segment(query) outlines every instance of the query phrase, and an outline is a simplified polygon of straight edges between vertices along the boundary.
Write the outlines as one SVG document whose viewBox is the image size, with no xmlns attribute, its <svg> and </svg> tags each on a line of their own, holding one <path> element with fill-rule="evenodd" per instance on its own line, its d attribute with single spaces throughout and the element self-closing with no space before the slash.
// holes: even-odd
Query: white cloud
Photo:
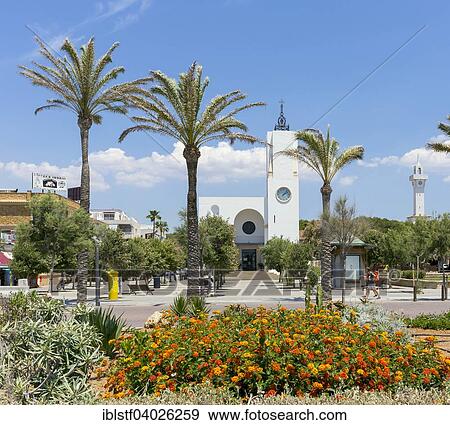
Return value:
<svg viewBox="0 0 450 425">
<path fill-rule="evenodd" d="M 443 180 L 450 183 L 450 155 L 435 152 L 424 147 L 420 147 L 411 150 L 399 156 L 374 157 L 367 160 L 358 161 L 358 164 L 363 167 L 374 168 L 381 166 L 398 166 L 411 168 L 416 162 L 418 157 L 426 173 L 435 173 L 447 176 Z M 429 141 L 436 141 L 450 143 L 444 136 L 437 136 Z"/>
<path fill-rule="evenodd" d="M 359 176 L 344 176 L 339 178 L 338 183 L 342 186 L 350 186 L 357 181 L 358 177 Z"/>
<path fill-rule="evenodd" d="M 47 162 L 35 163 L 29 163 L 10 161 L 12 162 L 0 163 L 0 175 L 3 173 L 8 176 L 12 176 L 24 181 L 29 181 L 31 187 L 31 176 L 33 172 L 38 172 L 68 177 L 67 178 L 69 187 L 79 185 L 80 177 L 80 167 L 77 165 L 71 165 L 64 167 L 53 165 Z M 91 169 L 91 179 L 92 189 L 96 191 L 103 191 L 109 189 L 110 187 L 103 176 L 94 169 Z"/>
</svg>

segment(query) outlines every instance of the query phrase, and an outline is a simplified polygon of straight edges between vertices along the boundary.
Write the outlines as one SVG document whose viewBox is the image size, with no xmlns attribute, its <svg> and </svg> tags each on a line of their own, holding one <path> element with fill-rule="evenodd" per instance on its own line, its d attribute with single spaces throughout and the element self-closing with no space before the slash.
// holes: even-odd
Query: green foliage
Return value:
<svg viewBox="0 0 450 425">
<path fill-rule="evenodd" d="M 54 324 L 60 322 L 64 316 L 64 306 L 62 301 L 39 295 L 34 292 L 18 292 L 11 294 L 8 298 L 0 297 L 0 325 L 8 322 L 15 323 L 22 320 L 41 321 Z"/>
<path fill-rule="evenodd" d="M 409 327 L 413 327 L 417 328 L 439 330 L 450 330 L 450 310 L 446 312 L 441 314 L 422 314 L 417 316 L 413 318 L 406 318 L 405 321 Z"/>
<path fill-rule="evenodd" d="M 206 300 L 202 297 L 195 296 L 188 298 L 182 295 L 178 295 L 174 300 L 171 306 L 170 305 L 170 310 L 175 316 L 180 317 L 184 316 L 191 317 L 201 317 L 209 314 L 210 309 L 207 305 Z"/>
<path fill-rule="evenodd" d="M 99 360 L 100 339 L 95 328 L 86 323 L 80 323 L 64 313 L 61 303 L 31 294 L 19 294 L 13 294 L 9 300 L 2 300 L 2 312 L 0 324 L 0 384 L 10 402 L 29 403 L 44 402 L 48 403 L 57 402 L 66 396 L 66 402 L 82 402 L 93 396 L 88 380 L 90 373 Z"/>
<path fill-rule="evenodd" d="M 54 55 L 40 38 L 36 36 L 36 41 L 39 46 L 39 54 L 50 62 L 50 67 L 34 62 L 35 68 L 31 69 L 20 65 L 21 74 L 30 80 L 34 85 L 46 88 L 53 93 L 52 99 L 47 100 L 47 104 L 36 109 L 35 113 L 48 109 L 59 108 L 67 110 L 75 114 L 78 120 L 83 119 L 88 120 L 92 123 L 101 124 L 103 112 L 107 111 L 115 113 L 127 113 L 126 107 L 133 96 L 139 94 L 141 85 L 148 80 L 143 79 L 111 85 L 116 78 L 125 71 L 123 67 L 115 67 L 105 73 L 106 68 L 112 61 L 112 54 L 119 44 L 113 44 L 108 51 L 96 60 L 94 38 L 90 38 L 86 44 L 78 52 L 69 39 L 65 40 L 61 48 L 62 53 L 68 56 Z"/>
<path fill-rule="evenodd" d="M 126 239 L 124 239 L 122 231 L 118 229 L 114 230 L 105 225 L 101 225 L 96 228 L 96 237 L 100 240 L 99 249 L 100 268 L 104 270 L 121 270 L 127 268 L 129 261 L 128 243 Z"/>
<path fill-rule="evenodd" d="M 208 315 L 210 311 L 210 309 L 207 305 L 205 298 L 197 296 L 193 296 L 195 297 L 190 297 L 189 300 L 190 304 L 189 315 L 193 317 L 200 317 L 204 315 Z"/>
<path fill-rule="evenodd" d="M 123 318 L 122 320 L 122 315 L 116 316 L 112 307 L 107 309 L 97 308 L 96 309 L 90 308 L 85 305 L 79 305 L 73 310 L 74 319 L 81 323 L 87 323 L 96 329 L 101 337 L 101 349 L 110 358 L 114 357 L 115 353 L 115 346 L 109 342 L 118 338 L 127 324 Z"/>
<path fill-rule="evenodd" d="M 171 306 L 170 305 L 170 309 L 174 315 L 181 317 L 181 316 L 185 316 L 188 314 L 189 310 L 189 299 L 182 295 L 178 295 L 174 300 Z"/>
<path fill-rule="evenodd" d="M 310 267 L 307 273 L 307 277 L 308 283 L 309 286 L 314 287 L 318 285 L 320 276 L 320 268 L 318 267 Z"/>
<path fill-rule="evenodd" d="M 199 243 L 200 247 L 201 263 L 209 268 L 220 270 L 231 270 L 236 269 L 239 263 L 239 251 L 234 242 L 234 228 L 223 218 L 219 216 L 208 216 L 200 218 L 199 225 Z M 185 209 L 178 212 L 180 220 L 180 225 L 176 227 L 170 240 L 175 240 L 187 256 L 187 218 Z"/>
<path fill-rule="evenodd" d="M 131 273 L 135 270 L 140 273 L 145 271 L 147 277 L 156 275 L 169 270 L 174 271 L 184 265 L 185 259 L 183 252 L 175 240 L 167 239 L 162 240 L 154 238 L 150 239 L 133 238 L 126 241 L 128 260 L 128 267 Z"/>
<path fill-rule="evenodd" d="M 264 260 L 265 267 L 268 269 L 273 269 L 281 273 L 283 270 L 283 257 L 286 251 L 291 243 L 288 239 L 278 238 L 280 237 L 275 237 L 269 240 L 268 240 L 266 244 L 261 248 L 261 252 L 263 256 Z"/>
<path fill-rule="evenodd" d="M 234 227 L 228 223 L 225 219 L 219 216 L 209 216 L 201 218 L 199 223 L 200 241 L 200 250 L 203 264 L 208 268 L 222 270 L 233 270 L 237 268 L 239 263 L 239 251 L 234 242 Z"/>
<path fill-rule="evenodd" d="M 43 195 L 33 196 L 30 205 L 32 219 L 30 223 L 19 225 L 16 237 L 16 243 L 13 250 L 13 259 L 11 265 L 13 273 L 18 277 L 33 277 L 42 272 L 51 272 L 56 269 L 75 268 L 77 254 L 90 246 L 93 232 L 92 222 L 88 214 L 82 209 L 70 211 L 66 203 L 54 195 Z"/>
<path fill-rule="evenodd" d="M 309 244 L 298 242 L 293 242 L 288 244 L 285 250 L 282 255 L 282 267 L 287 273 L 289 277 L 305 277 L 308 269 L 309 263 L 312 259 L 313 249 Z"/>
<path fill-rule="evenodd" d="M 410 270 L 405 270 L 401 271 L 401 277 L 405 279 L 413 279 L 413 276 L 416 280 L 417 278 L 417 272 L 409 269 Z M 424 279 L 426 275 L 426 272 L 422 270 L 419 270 L 418 277 L 420 279 Z"/>
</svg>

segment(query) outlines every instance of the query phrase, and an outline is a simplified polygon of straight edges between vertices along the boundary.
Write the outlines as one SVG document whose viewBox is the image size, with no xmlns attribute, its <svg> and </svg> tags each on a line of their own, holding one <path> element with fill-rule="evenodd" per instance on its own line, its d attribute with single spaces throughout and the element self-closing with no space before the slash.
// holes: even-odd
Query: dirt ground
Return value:
<svg viewBox="0 0 450 425">
<path fill-rule="evenodd" d="M 412 328 L 411 331 L 416 339 L 422 339 L 428 336 L 433 336 L 437 338 L 436 342 L 436 346 L 440 348 L 446 356 L 450 356 L 450 330 L 429 330 L 416 328 Z"/>
</svg>

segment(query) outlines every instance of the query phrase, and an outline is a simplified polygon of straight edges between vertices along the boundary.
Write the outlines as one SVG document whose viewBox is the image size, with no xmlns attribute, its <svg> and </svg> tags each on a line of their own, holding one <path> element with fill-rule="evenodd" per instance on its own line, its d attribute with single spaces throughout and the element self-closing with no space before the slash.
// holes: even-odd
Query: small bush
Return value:
<svg viewBox="0 0 450 425">
<path fill-rule="evenodd" d="M 40 296 L 34 291 L 30 292 L 18 292 L 13 294 L 9 297 L 0 297 L 0 323 L 13 322 L 28 319 L 35 321 L 41 320 L 47 323 L 56 323 L 62 320 L 64 313 L 64 306 L 62 301 L 45 296 Z"/>
<path fill-rule="evenodd" d="M 397 332 L 404 332 L 405 341 L 410 341 L 411 339 L 406 329 L 406 324 L 403 319 L 403 318 L 396 314 L 388 311 L 378 305 L 370 303 L 352 306 L 343 306 L 343 321 L 346 322 L 355 323 L 361 326 L 368 325 L 374 330 L 380 332 L 388 332 L 389 334 L 393 334 Z"/>
<path fill-rule="evenodd" d="M 407 342 L 402 331 L 392 333 L 344 321 L 339 311 L 323 310 L 316 314 L 311 311 L 278 309 L 270 310 L 261 307 L 257 309 L 230 309 L 223 313 L 217 312 L 210 318 L 205 316 L 200 318 L 176 317 L 166 312 L 165 319 L 149 331 L 138 331 L 118 339 L 117 344 L 120 355 L 109 369 L 105 396 L 119 398 L 135 394 L 159 395 L 166 389 L 177 391 L 193 385 L 202 385 L 208 382 L 215 387 L 225 387 L 243 398 L 262 393 L 268 396 L 289 392 L 295 395 L 309 394 L 314 396 L 340 390 L 394 391 L 405 385 L 414 388 L 442 388 L 450 375 L 450 358 L 444 359 L 431 340 L 412 343 Z"/>
<path fill-rule="evenodd" d="M 413 327 L 417 328 L 437 330 L 450 330 L 450 310 L 446 312 L 441 314 L 422 314 L 417 316 L 413 318 L 406 318 L 405 321 L 409 327 Z"/>
<path fill-rule="evenodd" d="M 50 401 L 63 392 L 67 393 L 69 388 L 73 396 L 90 391 L 87 381 L 90 372 L 99 359 L 99 338 L 95 330 L 90 325 L 69 320 L 58 323 L 46 323 L 40 320 L 36 321 L 27 319 L 12 325 L 7 323 L 0 330 L 0 343 L 6 348 L 0 358 L 2 370 L 0 375 L 3 382 L 3 386 L 12 399 L 22 403 L 29 403 L 37 400 L 44 401 Z"/>
<path fill-rule="evenodd" d="M 3 299 L 1 305 L 0 338 L 0 385 L 5 398 L 12 403 L 57 403 L 63 401 L 68 402 L 82 402 L 93 396 L 88 380 L 90 373 L 100 358 L 100 338 L 95 328 L 87 323 L 80 323 L 66 312 L 61 302 L 45 297 L 41 297 L 34 293 L 16 293 L 7 299 Z"/>
<path fill-rule="evenodd" d="M 405 279 L 413 279 L 413 274 L 415 278 L 417 278 L 417 274 L 414 270 L 414 273 L 413 270 L 404 270 L 402 271 L 401 272 L 401 277 Z M 424 279 L 426 275 L 425 271 L 421 270 L 419 270 L 419 279 Z"/>
</svg>

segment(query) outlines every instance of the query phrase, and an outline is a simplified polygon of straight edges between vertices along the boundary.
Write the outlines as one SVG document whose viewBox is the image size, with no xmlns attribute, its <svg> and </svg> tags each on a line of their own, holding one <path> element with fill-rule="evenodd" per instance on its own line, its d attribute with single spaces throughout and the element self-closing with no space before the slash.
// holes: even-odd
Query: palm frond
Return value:
<svg viewBox="0 0 450 425">
<path fill-rule="evenodd" d="M 50 65 L 33 62 L 33 68 L 19 66 L 21 74 L 30 80 L 34 85 L 46 88 L 58 96 L 58 99 L 54 99 L 36 110 L 37 112 L 47 109 L 63 107 L 75 113 L 79 117 L 90 119 L 95 123 L 101 123 L 101 113 L 107 111 L 115 113 L 127 113 L 127 107 L 131 105 L 130 97 L 140 95 L 142 87 L 148 82 L 149 78 L 138 79 L 133 81 L 110 86 L 111 82 L 124 72 L 124 68 L 119 66 L 106 71 L 107 65 L 111 63 L 114 50 L 118 47 L 118 43 L 114 43 L 96 62 L 95 57 L 95 43 L 92 37 L 78 52 L 69 39 L 64 40 L 61 50 L 67 56 L 61 57 L 52 54 L 41 39 L 35 38 L 42 56 L 48 61 Z"/>
<path fill-rule="evenodd" d="M 450 153 L 450 144 L 445 143 L 441 142 L 430 142 L 426 144 L 427 149 L 430 149 L 436 152 L 443 153 Z"/>
</svg>

